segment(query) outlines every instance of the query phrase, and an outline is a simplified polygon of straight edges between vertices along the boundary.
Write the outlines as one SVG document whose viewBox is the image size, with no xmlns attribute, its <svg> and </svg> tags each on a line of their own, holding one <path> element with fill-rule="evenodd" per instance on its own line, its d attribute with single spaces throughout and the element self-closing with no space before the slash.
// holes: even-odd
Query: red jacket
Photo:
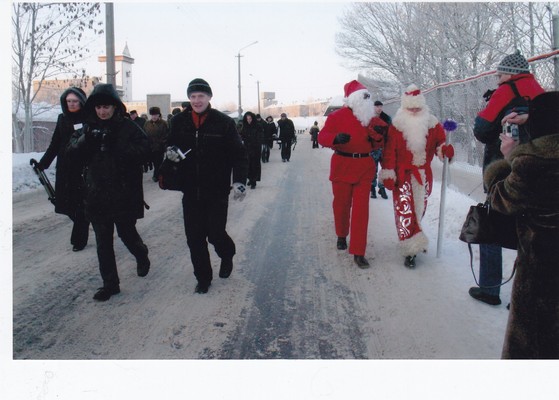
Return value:
<svg viewBox="0 0 559 400">
<path fill-rule="evenodd" d="M 324 126 L 320 131 L 318 141 L 322 146 L 331 148 L 346 153 L 368 154 L 374 149 L 382 146 L 382 135 L 370 128 L 363 126 L 360 121 L 356 118 L 351 109 L 347 107 L 343 107 L 329 115 Z M 356 183 L 363 179 L 373 180 L 375 172 L 375 167 L 374 160 L 370 157 L 354 158 L 342 156 L 334 153 L 331 160 L 330 180 L 351 183 Z M 343 144 L 333 144 L 335 138 L 338 133 L 348 133 L 351 137 L 350 142 Z M 378 125 L 385 124 L 381 119 L 375 118 L 379 120 Z"/>
</svg>

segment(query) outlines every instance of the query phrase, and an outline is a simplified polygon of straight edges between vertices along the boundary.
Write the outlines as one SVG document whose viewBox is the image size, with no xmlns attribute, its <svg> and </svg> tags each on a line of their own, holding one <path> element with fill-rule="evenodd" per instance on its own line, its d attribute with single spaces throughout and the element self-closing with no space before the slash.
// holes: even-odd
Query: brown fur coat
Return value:
<svg viewBox="0 0 559 400">
<path fill-rule="evenodd" d="M 515 263 L 517 268 L 512 290 L 510 313 L 503 347 L 502 358 L 527 359 L 559 359 L 559 134 L 539 137 L 528 143 L 517 146 L 510 155 L 508 160 L 499 160 L 490 165 L 484 173 L 484 182 L 489 189 L 489 196 L 492 207 L 501 213 L 517 215 L 517 232 L 519 240 L 518 254 Z"/>
</svg>

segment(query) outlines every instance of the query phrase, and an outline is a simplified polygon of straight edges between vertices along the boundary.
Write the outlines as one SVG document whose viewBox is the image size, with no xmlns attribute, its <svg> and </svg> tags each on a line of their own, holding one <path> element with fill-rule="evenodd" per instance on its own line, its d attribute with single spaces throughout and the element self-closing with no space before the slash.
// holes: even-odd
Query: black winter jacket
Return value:
<svg viewBox="0 0 559 400">
<path fill-rule="evenodd" d="M 241 132 L 241 136 L 245 146 L 250 154 L 257 154 L 257 156 L 260 156 L 262 140 L 263 138 L 263 126 L 257 120 L 256 122 L 255 114 L 247 112 L 243 119 L 243 126 Z M 252 120 L 250 124 L 249 124 L 247 119 L 247 115 L 252 115 Z"/>
<path fill-rule="evenodd" d="M 129 119 L 124 117 L 124 107 L 111 85 L 100 84 L 95 87 L 86 104 L 86 124 L 83 129 L 76 131 L 70 141 L 68 148 L 68 154 L 75 158 L 82 158 L 86 164 L 85 176 L 86 190 L 85 207 L 86 217 L 92 222 L 103 222 L 142 218 L 144 214 L 143 187 L 142 181 L 143 177 L 142 165 L 149 159 L 150 149 L 147 135 L 139 126 Z M 119 104 L 115 113 L 109 121 L 103 121 L 96 117 L 94 107 L 97 96 L 115 97 Z"/>
<path fill-rule="evenodd" d="M 200 199 L 218 196 L 228 196 L 231 188 L 231 174 L 234 182 L 246 183 L 248 172 L 248 163 L 247 152 L 236 129 L 234 120 L 219 111 L 210 108 L 205 112 L 206 118 L 199 128 L 195 126 L 192 115 L 193 110 L 190 106 L 182 112 L 173 117 L 168 140 L 168 146 L 176 145 L 184 152 L 191 150 L 179 165 L 179 174 L 183 185 L 182 192 L 188 196 L 196 196 Z"/>
<path fill-rule="evenodd" d="M 283 120 L 281 118 L 278 122 L 279 138 L 282 142 L 290 142 L 295 139 L 295 128 L 293 123 L 291 119 L 287 119 Z"/>
<path fill-rule="evenodd" d="M 55 212 L 73 217 L 76 213 L 77 209 L 83 207 L 83 180 L 82 176 L 83 168 L 83 162 L 79 159 L 72 161 L 66 157 L 66 148 L 72 135 L 75 130 L 80 128 L 81 124 L 84 120 L 84 114 L 83 110 L 86 100 L 85 94 L 79 89 L 72 87 L 63 92 L 60 98 L 61 106 L 63 113 L 58 116 L 57 123 L 49 146 L 40 161 L 40 168 L 47 170 L 56 157 L 55 198 L 56 196 Z M 76 113 L 69 112 L 66 102 L 66 97 L 71 93 L 76 95 L 80 101 L 81 109 Z"/>
</svg>

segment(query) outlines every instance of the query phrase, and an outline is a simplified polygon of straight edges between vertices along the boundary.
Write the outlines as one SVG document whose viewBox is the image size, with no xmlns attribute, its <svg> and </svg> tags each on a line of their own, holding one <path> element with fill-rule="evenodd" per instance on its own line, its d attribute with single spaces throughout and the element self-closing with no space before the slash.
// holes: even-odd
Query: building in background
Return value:
<svg viewBox="0 0 559 400">
<path fill-rule="evenodd" d="M 115 75 L 116 89 L 120 97 L 123 102 L 133 101 L 132 84 L 133 81 L 132 76 L 132 64 L 134 64 L 134 58 L 131 57 L 130 52 L 126 43 L 121 55 L 115 55 L 115 69 L 116 77 Z M 99 56 L 98 61 L 103 64 L 101 74 L 103 83 L 107 82 L 106 75 L 106 56 Z"/>
</svg>

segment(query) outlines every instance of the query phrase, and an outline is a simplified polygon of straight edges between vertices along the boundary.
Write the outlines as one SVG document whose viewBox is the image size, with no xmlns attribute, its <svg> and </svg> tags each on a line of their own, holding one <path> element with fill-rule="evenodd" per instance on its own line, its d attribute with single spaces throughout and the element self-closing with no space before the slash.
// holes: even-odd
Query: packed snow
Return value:
<svg viewBox="0 0 559 400">
<path fill-rule="evenodd" d="M 152 269 L 146 280 L 139 280 L 127 266 L 131 256 L 114 235 L 122 293 L 101 305 L 90 298 L 99 284 L 93 231 L 87 249 L 74 255 L 68 245 L 70 222 L 66 216 L 56 215 L 29 163 L 30 158 L 41 159 L 42 153 L 14 154 L 12 158 L 13 260 L 14 325 L 7 333 L 8 339 L 14 335 L 13 360 L 1 373 L 18 390 L 13 398 L 70 399 L 131 398 L 190 398 L 195 394 L 210 399 L 337 399 L 357 395 L 386 399 L 418 398 L 467 399 L 480 394 L 481 383 L 495 382 L 494 387 L 484 386 L 484 394 L 502 397 L 513 386 L 515 396 L 538 398 L 551 383 L 536 387 L 520 384 L 527 374 L 526 364 L 498 361 L 508 314 L 506 306 L 510 299 L 510 283 L 501 288 L 502 306 L 492 307 L 471 299 L 466 291 L 475 284 L 470 267 L 467 245 L 457 239 L 468 208 L 480 200 L 462 193 L 452 177 L 460 174 L 460 165 L 451 169 L 444 213 L 444 231 L 440 258 L 436 258 L 441 192 L 441 162 L 434 160 L 436 181 L 422 226 L 430 240 L 429 252 L 418 256 L 416 270 L 407 270 L 398 252 L 390 193 L 389 200 L 372 199 L 367 255 L 372 268 L 360 271 L 349 256 L 335 250 L 328 171 L 331 149 L 312 149 L 306 129 L 315 119 L 295 122 L 302 130 L 290 163 L 282 163 L 275 144 L 269 163 L 262 165 L 262 180 L 242 203 L 230 202 L 228 231 L 238 245 L 233 276 L 227 280 L 215 280 L 207 296 L 192 294 L 195 284 L 183 233 L 179 193 L 160 191 L 146 173 L 144 181 L 146 200 L 152 207 L 137 227 L 150 249 Z M 261 353 L 245 353 L 231 345 L 249 334 L 250 321 L 258 320 L 256 301 L 269 301 L 259 296 L 258 286 L 275 283 L 266 270 L 288 254 L 296 265 L 299 277 L 292 281 L 285 270 L 289 295 L 270 311 L 293 317 L 291 330 L 284 334 L 284 326 L 268 325 L 256 342 L 277 335 Z M 274 221 L 284 222 L 282 202 L 291 197 L 299 202 L 288 209 L 294 226 L 268 226 Z M 511 273 L 516 252 L 504 250 L 504 278 Z M 289 249 L 265 258 L 287 231 Z M 462 192 L 468 192 L 482 178 L 473 174 Z M 550 367 L 540 375 L 556 381 Z M 46 173 L 54 185 L 54 162 Z M 255 265 L 261 255 L 270 265 Z M 479 260 L 476 248 L 474 264 L 477 275 Z M 228 358 L 251 360 L 223 361 Z M 350 337 L 357 345 L 344 341 Z"/>
</svg>

